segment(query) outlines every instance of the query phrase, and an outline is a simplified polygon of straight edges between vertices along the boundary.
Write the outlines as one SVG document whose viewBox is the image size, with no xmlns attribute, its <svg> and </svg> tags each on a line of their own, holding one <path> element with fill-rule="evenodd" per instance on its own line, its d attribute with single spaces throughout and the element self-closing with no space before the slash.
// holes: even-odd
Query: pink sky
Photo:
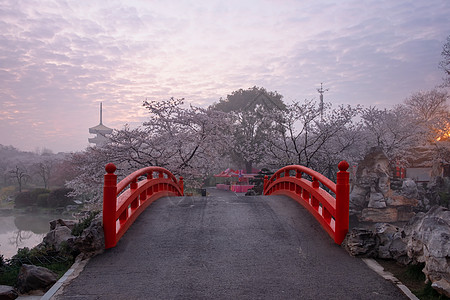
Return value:
<svg viewBox="0 0 450 300">
<path fill-rule="evenodd" d="M 450 2 L 446 0 L 410 1 L 331 1 L 70 1 L 0 1 L 0 140 L 0 144 L 14 146 L 24 151 L 46 147 L 56 152 L 83 150 L 88 144 L 88 128 L 98 124 L 99 103 L 103 101 L 104 125 L 119 129 L 127 123 L 135 127 L 148 117 L 141 103 L 146 98 L 153 100 L 184 97 L 191 105 L 207 106 L 237 89 L 261 86 L 284 95 L 285 102 L 319 97 L 316 90 L 322 81 L 328 90 L 324 100 L 339 104 L 358 104 L 388 107 L 401 102 L 414 92 L 431 89 L 442 82 L 443 72 L 438 69 L 443 44 L 449 34 Z"/>
</svg>

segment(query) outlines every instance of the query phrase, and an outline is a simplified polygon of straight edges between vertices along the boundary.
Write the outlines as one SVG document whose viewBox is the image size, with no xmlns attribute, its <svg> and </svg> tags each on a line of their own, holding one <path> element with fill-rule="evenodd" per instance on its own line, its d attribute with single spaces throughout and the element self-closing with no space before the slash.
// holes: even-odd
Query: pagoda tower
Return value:
<svg viewBox="0 0 450 300">
<path fill-rule="evenodd" d="M 96 136 L 88 139 L 89 143 L 93 143 L 97 146 L 101 146 L 105 144 L 108 140 L 106 136 L 107 134 L 111 134 L 114 130 L 102 124 L 102 103 L 100 103 L 100 122 L 97 126 L 89 128 L 89 133 L 94 134 L 96 134 Z"/>
</svg>

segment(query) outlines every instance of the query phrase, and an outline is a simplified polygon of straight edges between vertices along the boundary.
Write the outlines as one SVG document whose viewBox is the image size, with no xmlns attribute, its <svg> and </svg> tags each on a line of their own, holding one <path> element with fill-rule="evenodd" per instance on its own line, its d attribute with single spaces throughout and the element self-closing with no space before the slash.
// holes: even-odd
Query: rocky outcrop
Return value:
<svg viewBox="0 0 450 300">
<path fill-rule="evenodd" d="M 103 252 L 105 247 L 104 234 L 102 222 L 102 216 L 100 213 L 96 218 L 92 220 L 91 224 L 82 232 L 81 236 L 74 237 L 69 241 L 69 245 L 75 249 L 79 252 L 83 254 L 83 257 L 90 257 Z"/>
<path fill-rule="evenodd" d="M 18 294 L 16 290 L 13 287 L 4 285 L 0 285 L 0 300 L 10 300 L 18 298 Z"/>
<path fill-rule="evenodd" d="M 419 213 L 405 226 L 404 230 L 405 240 L 407 244 L 407 256 L 415 263 L 426 263 L 423 271 L 427 278 L 438 288 L 447 291 L 443 294 L 450 295 L 450 260 L 450 210 L 443 207 L 436 206 L 426 213 Z"/>
<path fill-rule="evenodd" d="M 389 259 L 393 259 L 406 265 L 410 260 L 407 255 L 406 243 L 402 240 L 402 231 L 399 227 L 386 223 L 377 223 L 374 229 L 360 228 L 353 228 L 348 235 L 344 245 L 347 251 L 353 256 L 367 257 Z"/>
<path fill-rule="evenodd" d="M 65 242 L 74 237 L 71 235 L 72 230 L 65 226 L 58 225 L 56 228 L 47 233 L 48 234 L 44 237 L 43 242 L 47 245 L 54 248 L 56 251 L 60 251 L 64 241 Z"/>
<path fill-rule="evenodd" d="M 375 234 L 372 230 L 364 228 L 353 228 L 347 235 L 346 240 L 342 243 L 346 249 L 352 256 L 371 257 L 376 257 L 376 248 L 377 246 Z"/>
<path fill-rule="evenodd" d="M 357 216 L 360 222 L 368 222 L 372 223 L 385 222 L 392 223 L 401 222 L 405 222 L 414 216 L 416 210 L 423 206 L 418 199 L 419 193 L 416 183 L 410 179 L 395 179 L 391 178 L 391 173 L 388 159 L 380 148 L 372 148 L 363 161 L 359 163 L 354 182 L 350 195 L 350 214 Z"/>
<path fill-rule="evenodd" d="M 20 269 L 18 278 L 16 286 L 20 294 L 27 293 L 34 290 L 41 290 L 45 291 L 49 289 L 57 280 L 57 274 L 45 268 L 37 266 L 31 265 L 23 264 Z"/>
<path fill-rule="evenodd" d="M 55 230 L 57 227 L 64 226 L 70 229 L 71 230 L 74 228 L 77 223 L 77 221 L 75 220 L 69 220 L 58 219 L 50 221 L 50 230 Z"/>
<path fill-rule="evenodd" d="M 101 253 L 104 249 L 104 236 L 102 222 L 102 216 L 101 214 L 94 218 L 88 227 L 84 229 L 80 236 L 76 236 L 72 235 L 72 230 L 76 223 L 76 222 L 69 220 L 63 220 L 59 219 L 50 222 L 51 230 L 43 239 L 43 245 L 47 247 L 51 247 L 57 251 L 60 251 L 63 247 L 67 247 L 66 250 L 76 255 L 80 254 L 86 258 Z"/>
<path fill-rule="evenodd" d="M 356 256 L 388 259 L 392 259 L 404 265 L 423 263 L 425 264 L 423 271 L 426 276 L 427 280 L 432 282 L 432 287 L 442 294 L 450 296 L 450 210 L 443 207 L 436 206 L 426 213 L 421 212 L 416 215 L 402 228 L 386 223 L 376 223 L 373 229 L 363 228 L 354 228 L 349 232 L 343 245 L 351 255 Z"/>
</svg>

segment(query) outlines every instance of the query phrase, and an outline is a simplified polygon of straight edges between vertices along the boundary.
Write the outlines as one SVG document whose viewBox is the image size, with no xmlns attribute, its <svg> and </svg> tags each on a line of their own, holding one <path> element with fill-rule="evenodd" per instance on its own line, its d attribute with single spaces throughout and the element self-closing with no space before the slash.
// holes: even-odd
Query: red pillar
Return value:
<svg viewBox="0 0 450 300">
<path fill-rule="evenodd" d="M 337 173 L 336 192 L 336 205 L 335 228 L 335 243 L 341 244 L 345 237 L 348 231 L 349 225 L 349 192 L 350 188 L 349 183 L 349 172 L 347 172 L 349 165 L 346 161 L 341 161 L 338 165 L 339 170 L 341 170 Z"/>
<path fill-rule="evenodd" d="M 117 207 L 117 175 L 114 174 L 116 167 L 114 164 L 110 163 L 105 166 L 106 173 L 104 176 L 103 199 L 103 224 L 105 240 L 105 248 L 107 249 L 116 246 L 116 218 L 115 218 Z"/>
</svg>

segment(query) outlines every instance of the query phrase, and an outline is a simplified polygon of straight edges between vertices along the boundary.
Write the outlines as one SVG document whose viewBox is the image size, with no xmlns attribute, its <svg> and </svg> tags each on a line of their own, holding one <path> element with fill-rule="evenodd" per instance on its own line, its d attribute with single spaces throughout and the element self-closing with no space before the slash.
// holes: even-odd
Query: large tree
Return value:
<svg viewBox="0 0 450 300">
<path fill-rule="evenodd" d="M 417 123 L 424 127 L 424 131 L 428 135 L 424 136 L 431 142 L 433 142 L 444 137 L 448 138 L 450 133 L 450 111 L 448 101 L 450 98 L 448 93 L 446 90 L 432 89 L 431 91 L 419 92 L 413 94 L 404 101 L 406 108 L 411 111 L 411 113 Z"/>
<path fill-rule="evenodd" d="M 261 162 L 266 152 L 267 144 L 274 120 L 271 115 L 278 115 L 277 112 L 287 109 L 282 100 L 283 96 L 275 92 L 270 92 L 261 87 L 254 87 L 245 90 L 241 89 L 233 92 L 224 99 L 220 99 L 219 102 L 212 105 L 212 109 L 228 113 L 232 116 L 233 122 L 232 133 L 233 137 L 230 141 L 228 149 L 228 153 L 233 161 L 241 168 L 245 168 L 248 173 L 252 172 L 253 166 Z"/>
<path fill-rule="evenodd" d="M 364 136 L 363 140 L 367 148 L 372 147 L 380 147 L 391 161 L 397 161 L 405 164 L 410 154 L 411 149 L 417 146 L 426 144 L 426 140 L 423 139 L 424 132 L 423 127 L 416 122 L 413 113 L 403 105 L 399 105 L 391 109 L 379 109 L 375 107 L 365 108 L 362 113 Z"/>
<path fill-rule="evenodd" d="M 306 99 L 303 103 L 295 101 L 286 108 L 277 119 L 283 122 L 274 122 L 272 138 L 269 139 L 270 147 L 268 147 L 266 164 L 278 167 L 289 164 L 298 164 L 313 168 L 318 171 L 325 172 L 329 171 L 331 168 L 335 168 L 339 161 L 343 159 L 357 159 L 354 154 L 360 151 L 351 152 L 352 149 L 357 149 L 360 144 L 359 135 L 359 127 L 353 120 L 359 111 L 359 107 L 341 106 L 333 109 L 330 103 L 325 103 L 323 107 L 314 101 Z"/>
<path fill-rule="evenodd" d="M 227 114 L 219 111 L 191 106 L 185 107 L 182 99 L 172 99 L 161 101 L 145 101 L 144 106 L 150 111 L 150 116 L 147 121 L 137 128 L 125 127 L 112 133 L 107 144 L 101 147 L 92 147 L 83 152 L 74 154 L 72 158 L 75 167 L 79 172 L 77 177 L 68 183 L 68 187 L 73 188 L 78 196 L 90 192 L 89 198 L 93 200 L 100 200 L 101 194 L 101 187 L 105 164 L 111 162 L 116 165 L 119 180 L 131 172 L 147 166 L 158 166 L 166 168 L 176 175 L 180 175 L 184 177 L 186 184 L 192 187 L 199 187 L 206 176 L 215 171 L 214 166 L 219 166 L 218 161 L 221 156 L 221 152 L 229 141 L 229 123 Z"/>
</svg>

